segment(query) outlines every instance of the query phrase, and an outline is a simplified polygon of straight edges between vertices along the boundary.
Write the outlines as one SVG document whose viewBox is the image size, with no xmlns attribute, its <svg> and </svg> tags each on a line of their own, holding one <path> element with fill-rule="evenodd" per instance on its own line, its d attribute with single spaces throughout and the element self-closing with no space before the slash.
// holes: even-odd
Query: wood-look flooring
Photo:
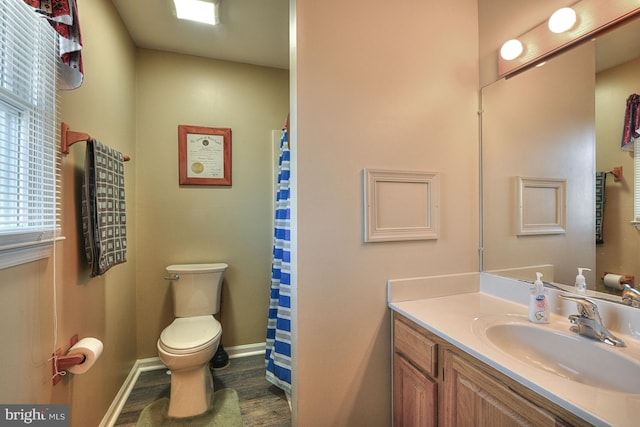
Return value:
<svg viewBox="0 0 640 427">
<path fill-rule="evenodd" d="M 256 355 L 230 359 L 230 365 L 226 368 L 213 370 L 214 386 L 214 391 L 227 387 L 235 389 L 238 395 L 243 423 L 245 427 L 291 427 L 291 411 L 284 392 L 270 383 L 265 378 L 264 355 Z M 142 372 L 139 377 L 115 423 L 114 427 L 135 427 L 138 417 L 145 406 L 162 397 L 169 397 L 170 389 L 170 377 L 164 368 L 150 371 Z"/>
</svg>

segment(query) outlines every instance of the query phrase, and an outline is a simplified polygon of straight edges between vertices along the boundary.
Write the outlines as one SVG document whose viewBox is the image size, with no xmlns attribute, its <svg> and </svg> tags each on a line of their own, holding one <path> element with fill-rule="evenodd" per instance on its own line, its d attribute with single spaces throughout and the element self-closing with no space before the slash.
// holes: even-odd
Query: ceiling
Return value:
<svg viewBox="0 0 640 427">
<path fill-rule="evenodd" d="M 176 19 L 172 0 L 111 0 L 121 17 L 137 47 L 185 54 L 284 69 L 289 69 L 289 0 L 220 0 L 220 24 L 216 26 Z"/>
<path fill-rule="evenodd" d="M 119 13 L 134 42 L 137 47 L 185 54 L 284 69 L 289 69 L 289 0 L 220 0 L 220 25 L 212 26 L 196 22 L 180 20 L 176 18 L 172 0 L 111 0 Z M 625 31 L 617 31 L 599 40 L 597 45 L 598 71 L 602 70 L 635 57 L 640 50 L 640 29 L 640 20 L 636 20 L 633 26 L 626 26 Z M 621 52 L 628 55 L 623 60 L 619 58 Z"/>
</svg>

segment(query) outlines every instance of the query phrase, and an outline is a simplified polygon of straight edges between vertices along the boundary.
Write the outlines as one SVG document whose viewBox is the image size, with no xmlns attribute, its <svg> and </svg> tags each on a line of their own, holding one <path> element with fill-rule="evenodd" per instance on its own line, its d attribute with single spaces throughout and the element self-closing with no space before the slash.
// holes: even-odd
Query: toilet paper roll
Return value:
<svg viewBox="0 0 640 427">
<path fill-rule="evenodd" d="M 100 356 L 103 350 L 103 344 L 99 339 L 88 337 L 80 340 L 70 348 L 67 354 L 69 355 L 76 354 L 81 354 L 85 356 L 84 362 L 78 365 L 75 365 L 69 368 L 68 371 L 75 374 L 82 374 L 89 370 Z"/>
<path fill-rule="evenodd" d="M 623 288 L 622 281 L 624 280 L 624 276 L 615 274 L 606 274 L 604 277 L 604 285 L 609 288 L 616 289 L 621 289 Z"/>
</svg>

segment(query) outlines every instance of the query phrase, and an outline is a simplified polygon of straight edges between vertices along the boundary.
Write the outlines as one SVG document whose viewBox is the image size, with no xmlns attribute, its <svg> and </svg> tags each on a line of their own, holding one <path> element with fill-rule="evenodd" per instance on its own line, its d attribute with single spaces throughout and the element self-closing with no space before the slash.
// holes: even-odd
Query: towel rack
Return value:
<svg viewBox="0 0 640 427">
<path fill-rule="evenodd" d="M 623 174 L 622 170 L 623 170 L 622 166 L 616 166 L 610 171 L 605 172 L 614 176 L 614 181 L 616 182 L 620 182 L 623 176 Z"/>
<path fill-rule="evenodd" d="M 61 126 L 61 152 L 64 154 L 69 154 L 69 147 L 77 142 L 83 141 L 87 141 L 92 139 L 90 135 L 86 133 L 82 132 L 78 132 L 70 130 L 68 125 L 62 121 Z M 124 161 L 129 161 L 130 157 L 124 155 Z"/>
</svg>

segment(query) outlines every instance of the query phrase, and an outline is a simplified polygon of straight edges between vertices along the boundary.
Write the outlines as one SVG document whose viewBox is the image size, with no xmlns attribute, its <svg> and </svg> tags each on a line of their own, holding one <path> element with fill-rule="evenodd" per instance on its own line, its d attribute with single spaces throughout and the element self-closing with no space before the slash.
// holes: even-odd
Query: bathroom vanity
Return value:
<svg viewBox="0 0 640 427">
<path fill-rule="evenodd" d="M 394 313 L 394 381 L 393 386 L 394 426 L 460 426 L 533 425 L 538 426 L 591 425 L 539 395 L 448 342 L 431 333 L 398 313 Z"/>
<path fill-rule="evenodd" d="M 560 291 L 553 290 L 550 297 L 552 309 L 551 323 L 540 325 L 527 322 L 528 283 L 481 273 L 474 282 L 473 275 L 389 281 L 389 306 L 392 310 L 393 362 L 393 408 L 394 426 L 494 426 L 498 425 L 573 426 L 603 425 L 629 426 L 637 425 L 636 413 L 640 405 L 640 351 L 639 338 L 640 324 L 635 309 L 597 300 L 603 318 L 627 344 L 625 348 L 616 348 L 600 342 L 579 336 L 570 330 L 571 325 L 567 316 L 576 312 L 576 304 L 559 298 Z"/>
</svg>

